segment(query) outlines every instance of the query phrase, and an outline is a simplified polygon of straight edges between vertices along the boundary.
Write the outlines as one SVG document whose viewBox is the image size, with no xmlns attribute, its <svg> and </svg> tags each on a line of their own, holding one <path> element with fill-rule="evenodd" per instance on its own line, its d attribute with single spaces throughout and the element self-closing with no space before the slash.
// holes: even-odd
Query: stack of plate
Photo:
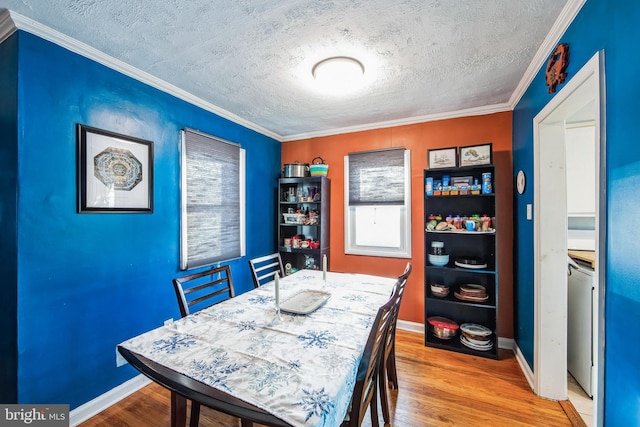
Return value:
<svg viewBox="0 0 640 427">
<path fill-rule="evenodd" d="M 476 258 L 457 258 L 455 261 L 455 265 L 459 267 L 470 269 L 482 269 L 487 267 L 487 263 L 484 260 Z"/>
<path fill-rule="evenodd" d="M 469 348 L 480 351 L 488 351 L 492 349 L 494 344 L 491 338 L 493 332 L 488 328 L 479 324 L 469 323 L 465 323 L 459 326 L 461 331 L 460 340 L 462 344 Z"/>
<path fill-rule="evenodd" d="M 486 288 L 484 286 L 473 284 L 466 284 L 460 286 L 458 291 L 454 292 L 455 297 L 461 300 L 473 302 L 483 302 L 488 300 L 488 296 L 486 292 Z"/>
</svg>

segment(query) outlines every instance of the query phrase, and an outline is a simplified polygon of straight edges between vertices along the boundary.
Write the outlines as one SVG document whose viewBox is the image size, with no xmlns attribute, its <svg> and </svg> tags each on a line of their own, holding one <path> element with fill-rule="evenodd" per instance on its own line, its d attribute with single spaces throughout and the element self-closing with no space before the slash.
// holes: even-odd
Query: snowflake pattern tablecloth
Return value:
<svg viewBox="0 0 640 427">
<path fill-rule="evenodd" d="M 280 318 L 276 315 L 274 282 L 190 315 L 169 325 L 158 328 L 119 344 L 125 348 L 265 410 L 294 426 L 339 426 L 345 417 L 353 391 L 358 365 L 378 308 L 389 299 L 395 279 L 368 275 L 327 272 L 327 281 L 323 280 L 321 271 L 303 270 L 279 280 L 280 296 L 282 301 L 302 290 L 320 290 L 331 293 L 331 297 L 322 307 L 308 315 L 282 314 Z"/>
</svg>

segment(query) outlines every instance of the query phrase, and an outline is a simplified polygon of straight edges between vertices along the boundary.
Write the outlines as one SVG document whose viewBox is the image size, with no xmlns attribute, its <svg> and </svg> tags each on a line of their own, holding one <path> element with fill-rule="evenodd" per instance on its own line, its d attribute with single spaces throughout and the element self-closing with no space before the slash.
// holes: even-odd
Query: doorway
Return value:
<svg viewBox="0 0 640 427">
<path fill-rule="evenodd" d="M 593 362 L 594 366 L 593 387 L 594 417 L 595 425 L 601 425 L 603 387 L 604 323 L 604 274 L 603 270 L 605 225 L 605 188 L 598 183 L 605 183 L 604 94 L 604 58 L 602 52 L 598 52 L 582 68 L 542 110 L 534 119 L 534 219 L 534 275 L 535 301 L 534 306 L 535 320 L 534 343 L 534 390 L 538 395 L 555 400 L 567 400 L 567 295 L 568 291 L 567 274 L 567 194 L 565 124 L 582 113 L 580 120 L 592 120 L 595 126 L 596 168 L 595 250 L 595 277 L 597 281 L 594 293 L 593 315 L 594 347 Z"/>
</svg>

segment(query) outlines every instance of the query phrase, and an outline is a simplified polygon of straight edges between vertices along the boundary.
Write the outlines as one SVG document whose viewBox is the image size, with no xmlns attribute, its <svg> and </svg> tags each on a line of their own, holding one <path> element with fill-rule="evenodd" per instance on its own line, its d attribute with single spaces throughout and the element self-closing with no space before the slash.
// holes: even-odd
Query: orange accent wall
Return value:
<svg viewBox="0 0 640 427">
<path fill-rule="evenodd" d="M 311 162 L 314 157 L 321 156 L 329 166 L 328 176 L 331 180 L 331 232 L 330 269 L 334 271 L 367 273 L 388 276 L 397 276 L 402 272 L 408 260 L 397 258 L 386 258 L 350 255 L 344 254 L 344 157 L 347 153 L 393 147 L 404 147 L 411 150 L 412 204 L 412 259 L 413 271 L 408 281 L 399 316 L 401 320 L 424 323 L 424 190 L 423 173 L 427 163 L 427 150 L 437 148 L 473 145 L 492 142 L 494 163 L 496 167 L 496 190 L 498 243 L 499 307 L 498 333 L 500 337 L 513 338 L 513 182 L 512 159 L 512 112 L 451 119 L 286 142 L 282 144 L 282 164 L 297 162 Z"/>
</svg>

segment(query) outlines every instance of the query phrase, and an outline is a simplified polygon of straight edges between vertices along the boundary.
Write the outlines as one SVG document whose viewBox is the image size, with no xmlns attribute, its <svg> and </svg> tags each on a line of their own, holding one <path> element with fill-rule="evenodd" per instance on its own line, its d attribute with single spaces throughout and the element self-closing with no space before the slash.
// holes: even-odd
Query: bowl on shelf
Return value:
<svg viewBox="0 0 640 427">
<path fill-rule="evenodd" d="M 448 286 L 440 284 L 431 284 L 430 287 L 433 296 L 440 297 L 446 297 L 449 293 L 450 290 Z"/>
<path fill-rule="evenodd" d="M 427 319 L 433 333 L 437 338 L 444 339 L 450 339 L 454 337 L 457 333 L 459 326 L 456 322 L 450 319 L 444 317 L 438 316 L 432 316 Z"/>
<path fill-rule="evenodd" d="M 435 266 L 444 266 L 448 264 L 449 262 L 449 254 L 441 255 L 428 254 L 428 259 L 431 264 Z"/>
</svg>

